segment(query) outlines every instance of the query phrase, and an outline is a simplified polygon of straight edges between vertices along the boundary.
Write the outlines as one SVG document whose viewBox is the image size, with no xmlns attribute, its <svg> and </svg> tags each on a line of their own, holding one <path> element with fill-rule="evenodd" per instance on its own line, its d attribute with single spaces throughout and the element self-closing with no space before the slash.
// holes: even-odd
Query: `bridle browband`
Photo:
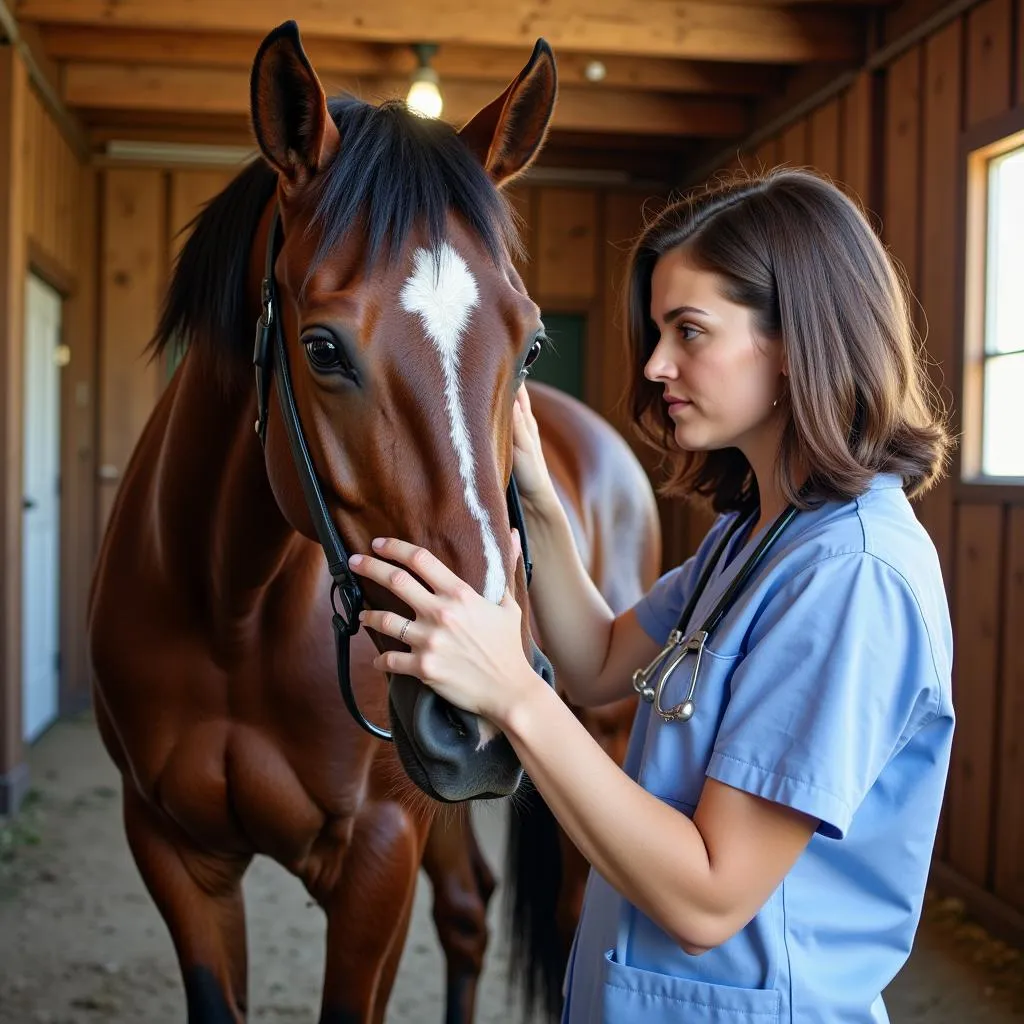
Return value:
<svg viewBox="0 0 1024 1024">
<path fill-rule="evenodd" d="M 280 313 L 276 299 L 274 264 L 283 239 L 279 207 L 275 204 L 268 237 L 264 274 L 261 287 L 261 313 L 257 322 L 253 359 L 257 394 L 257 418 L 254 429 L 265 448 L 271 381 L 276 362 L 278 384 L 277 389 L 289 445 L 307 505 L 333 581 L 331 589 L 332 621 L 336 641 L 337 669 L 342 698 L 355 721 L 370 734 L 382 740 L 392 741 L 391 732 L 372 723 L 363 716 L 355 699 L 350 674 L 350 641 L 360 628 L 359 615 L 365 604 L 362 588 L 348 565 L 348 553 L 331 517 L 303 432 L 293 390 Z M 511 523 L 519 532 L 528 587 L 532 578 L 532 568 L 521 502 L 513 474 L 509 481 L 506 498 Z"/>
</svg>

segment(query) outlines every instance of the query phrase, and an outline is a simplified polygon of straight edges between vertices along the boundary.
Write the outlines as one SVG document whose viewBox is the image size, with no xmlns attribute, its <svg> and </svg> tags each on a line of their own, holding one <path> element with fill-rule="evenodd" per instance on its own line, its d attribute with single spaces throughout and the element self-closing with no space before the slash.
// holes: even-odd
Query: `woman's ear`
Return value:
<svg viewBox="0 0 1024 1024">
<path fill-rule="evenodd" d="M 272 31 L 263 41 L 254 60 L 250 81 L 251 116 L 254 133 L 263 156 L 278 172 L 286 193 L 301 190 L 314 176 L 331 162 L 340 147 L 340 136 L 327 108 L 325 93 L 303 49 L 296 22 L 287 21 Z"/>
<path fill-rule="evenodd" d="M 477 157 L 498 188 L 525 171 L 535 159 L 543 144 L 553 113 L 557 92 L 557 73 L 552 51 L 545 40 L 539 38 L 529 61 L 517 77 L 502 94 L 476 114 L 460 131 L 459 136 Z"/>
</svg>

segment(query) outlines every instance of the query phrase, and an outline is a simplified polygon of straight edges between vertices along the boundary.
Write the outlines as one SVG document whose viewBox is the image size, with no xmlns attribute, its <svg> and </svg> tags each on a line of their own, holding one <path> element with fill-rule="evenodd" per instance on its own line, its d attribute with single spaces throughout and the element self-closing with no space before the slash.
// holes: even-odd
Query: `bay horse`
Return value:
<svg viewBox="0 0 1024 1024">
<path fill-rule="evenodd" d="M 543 347 L 539 313 L 511 264 L 516 235 L 500 188 L 530 166 L 543 142 L 558 93 L 553 56 L 542 40 L 519 76 L 460 131 L 411 115 L 400 103 L 373 106 L 345 96 L 328 101 L 291 21 L 266 36 L 252 69 L 251 121 L 261 153 L 200 214 L 177 262 L 154 343 L 157 352 L 181 342 L 186 353 L 138 440 L 111 511 L 94 574 L 88 622 L 97 724 L 105 746 L 122 775 L 124 828 L 137 867 L 170 932 L 182 972 L 190 1024 L 244 1021 L 248 1000 L 242 877 L 254 854 L 270 856 L 299 877 L 328 918 L 321 1024 L 383 1021 L 410 915 L 418 868 L 424 862 L 442 901 L 459 895 L 444 879 L 479 856 L 467 839 L 452 858 L 440 829 L 429 843 L 439 804 L 512 795 L 523 775 L 510 744 L 486 722 L 447 705 L 414 678 L 380 676 L 369 663 L 389 638 L 350 634 L 352 596 L 323 531 L 352 551 L 366 551 L 373 535 L 398 535 L 428 547 L 487 596 L 499 597 L 507 581 L 528 613 L 527 574 L 514 557 L 509 527 L 512 399 Z M 618 524 L 631 531 L 650 511 L 642 484 L 608 468 L 628 461 L 624 443 L 606 461 L 603 442 L 618 435 L 562 408 L 567 448 L 580 436 L 582 449 L 561 470 L 560 482 L 598 556 L 613 560 L 616 543 L 643 565 L 651 529 L 609 540 Z M 449 970 L 449 1020 L 470 1018 L 476 977 Z M 264 338 L 272 322 L 279 348 L 273 377 L 253 354 L 253 325 Z M 546 679 L 552 675 L 524 613 L 523 650 Z M 557 426 L 559 399 L 538 399 L 538 417 L 546 442 Z M 393 746 L 360 727 L 339 690 L 362 718 L 390 722 Z M 403 611 L 388 594 L 366 587 L 366 604 Z M 294 425 L 302 434 L 304 461 L 296 456 Z"/>
</svg>

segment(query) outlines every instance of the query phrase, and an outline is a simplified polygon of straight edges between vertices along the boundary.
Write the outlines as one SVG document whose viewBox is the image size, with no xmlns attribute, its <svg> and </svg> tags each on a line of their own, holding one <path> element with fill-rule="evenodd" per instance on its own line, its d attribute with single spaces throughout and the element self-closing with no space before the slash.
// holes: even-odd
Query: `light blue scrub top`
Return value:
<svg viewBox="0 0 1024 1024">
<path fill-rule="evenodd" d="M 880 475 L 860 498 L 798 513 L 714 633 L 703 656 L 692 721 L 665 723 L 640 701 L 624 768 L 647 790 L 691 817 L 707 776 L 821 819 L 810 845 L 753 920 L 720 946 L 697 957 L 686 954 L 654 922 L 622 898 L 593 870 L 565 980 L 565 1023 L 580 1024 L 698 1022 L 702 1024 L 878 1022 L 889 1020 L 880 994 L 905 962 L 918 924 L 947 772 L 954 718 L 951 697 L 952 634 L 937 554 L 894 476 Z M 634 609 L 643 629 L 662 644 L 735 513 L 720 516 L 695 556 L 663 577 Z M 741 527 L 699 602 L 688 629 L 697 629 L 760 540 Z M 690 677 L 688 657 L 666 687 L 663 707 L 682 701 Z"/>
</svg>

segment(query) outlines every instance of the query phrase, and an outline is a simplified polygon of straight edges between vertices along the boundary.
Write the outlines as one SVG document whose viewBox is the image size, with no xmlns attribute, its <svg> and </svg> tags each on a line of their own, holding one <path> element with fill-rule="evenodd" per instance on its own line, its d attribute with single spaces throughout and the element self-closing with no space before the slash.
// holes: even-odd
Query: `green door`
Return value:
<svg viewBox="0 0 1024 1024">
<path fill-rule="evenodd" d="M 543 313 L 543 320 L 547 334 L 552 342 L 530 369 L 530 380 L 537 380 L 557 388 L 581 400 L 584 396 L 584 352 L 586 328 L 586 316 L 581 314 Z"/>
</svg>

